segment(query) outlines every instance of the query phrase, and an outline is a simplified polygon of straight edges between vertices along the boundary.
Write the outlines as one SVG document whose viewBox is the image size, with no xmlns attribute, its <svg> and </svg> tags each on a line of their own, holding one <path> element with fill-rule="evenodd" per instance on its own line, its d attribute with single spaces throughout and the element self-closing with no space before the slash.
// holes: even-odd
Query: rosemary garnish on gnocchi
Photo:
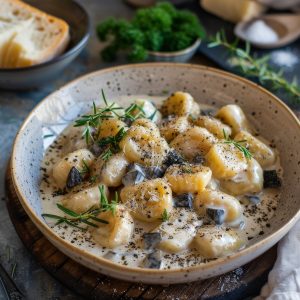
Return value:
<svg viewBox="0 0 300 300">
<path fill-rule="evenodd" d="M 190 94 L 178 91 L 163 100 L 160 106 L 155 104 L 158 100 L 149 96 L 128 96 L 131 104 L 126 108 L 121 107 L 117 101 L 109 103 L 102 89 L 103 107 L 97 107 L 94 102 L 92 113 L 81 117 L 56 140 L 45 155 L 43 181 L 41 189 L 45 203 L 43 218 L 57 221 L 52 229 L 63 235 L 67 225 L 73 227 L 74 243 L 80 246 L 78 234 L 84 231 L 82 240 L 90 242 L 89 247 L 99 247 L 96 253 L 121 264 L 147 268 L 180 268 L 184 266 L 197 265 L 205 261 L 228 255 L 244 247 L 249 239 L 260 233 L 273 213 L 281 181 L 277 173 L 279 167 L 277 152 L 258 137 L 253 135 L 252 129 L 242 108 L 235 104 L 226 105 L 218 109 L 197 103 Z M 64 194 L 56 194 L 56 190 L 63 190 Z M 61 214 L 56 214 L 58 208 Z"/>
<path fill-rule="evenodd" d="M 247 143 L 247 140 L 240 140 L 236 141 L 231 139 L 228 134 L 227 135 L 225 131 L 223 128 L 224 142 L 226 144 L 231 144 L 235 147 L 240 151 L 241 151 L 246 159 L 250 159 L 252 158 L 252 154 L 251 153 L 243 144 Z"/>
<path fill-rule="evenodd" d="M 57 207 L 64 213 L 70 217 L 65 216 L 63 217 L 58 215 L 50 214 L 46 213 L 42 214 L 43 217 L 50 218 L 57 220 L 58 221 L 54 224 L 57 225 L 64 223 L 73 227 L 86 231 L 88 229 L 87 228 L 79 226 L 78 224 L 83 223 L 89 226 L 95 227 L 99 226 L 93 222 L 89 221 L 92 220 L 101 223 L 108 224 L 108 222 L 99 218 L 96 217 L 97 215 L 100 211 L 99 209 L 90 209 L 86 212 L 79 214 L 69 209 L 58 203 L 57 202 Z"/>
</svg>

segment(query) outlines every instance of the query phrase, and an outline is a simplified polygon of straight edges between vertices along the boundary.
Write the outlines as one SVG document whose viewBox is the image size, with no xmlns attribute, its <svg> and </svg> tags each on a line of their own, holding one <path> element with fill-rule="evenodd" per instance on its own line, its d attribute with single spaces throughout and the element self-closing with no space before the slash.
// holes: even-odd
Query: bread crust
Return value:
<svg viewBox="0 0 300 300">
<path fill-rule="evenodd" d="M 18 21 L 22 22 L 28 18 L 32 18 L 37 26 L 41 23 L 41 28 L 33 29 L 41 32 L 42 37 L 42 31 L 53 30 L 51 33 L 51 44 L 40 50 L 36 58 L 30 57 L 26 57 L 26 52 L 25 54 L 18 50 L 18 45 L 13 45 L 14 39 L 18 34 L 17 33 L 13 36 L 8 49 L 11 49 L 12 54 L 6 52 L 6 58 L 2 60 L 1 67 L 11 68 L 16 67 L 25 67 L 41 63 L 50 60 L 64 52 L 67 47 L 70 40 L 69 25 L 65 21 L 46 13 L 19 0 L 0 0 L 0 7 L 2 3 L 12 9 L 8 13 L 12 13 Z M 14 55 L 17 56 L 8 58 L 7 55 Z M 45 35 L 50 33 L 48 31 Z"/>
</svg>

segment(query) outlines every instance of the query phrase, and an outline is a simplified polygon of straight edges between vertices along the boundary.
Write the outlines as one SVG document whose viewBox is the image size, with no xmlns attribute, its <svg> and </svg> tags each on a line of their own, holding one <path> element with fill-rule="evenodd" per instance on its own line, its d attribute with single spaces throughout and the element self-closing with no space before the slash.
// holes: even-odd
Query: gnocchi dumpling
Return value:
<svg viewBox="0 0 300 300">
<path fill-rule="evenodd" d="M 140 126 L 144 127 L 149 130 L 152 134 L 158 137 L 160 137 L 160 133 L 159 129 L 155 123 L 148 119 L 142 118 L 138 118 L 140 119 L 136 119 L 132 124 L 132 126 Z"/>
<path fill-rule="evenodd" d="M 205 190 L 197 194 L 194 201 L 194 205 L 200 216 L 205 216 L 207 208 L 219 208 L 224 210 L 225 214 L 225 222 L 232 222 L 236 220 L 241 217 L 242 213 L 242 207 L 240 203 L 237 199 L 232 196 L 222 192 L 221 191 L 205 189 Z"/>
<path fill-rule="evenodd" d="M 226 179 L 231 178 L 235 176 L 242 171 L 246 171 L 247 167 L 247 160 L 244 156 L 243 152 L 238 149 L 232 144 L 221 143 L 217 143 L 211 147 L 209 151 L 206 156 L 206 160 L 207 164 L 211 169 L 214 177 L 218 179 Z"/>
<path fill-rule="evenodd" d="M 152 166 L 161 165 L 163 161 L 164 161 L 169 150 L 169 147 L 166 141 L 162 138 L 155 135 L 147 128 L 140 126 L 131 126 L 124 138 L 123 138 L 119 144 L 127 159 L 131 162 L 135 162 L 143 165 Z"/>
<path fill-rule="evenodd" d="M 211 179 L 212 172 L 209 168 L 201 165 L 192 165 L 186 164 L 184 165 L 173 165 L 168 168 L 165 174 L 165 178 L 166 178 L 173 192 L 177 194 L 202 192 Z"/>
<path fill-rule="evenodd" d="M 130 214 L 126 208 L 122 205 L 118 204 L 116 207 L 114 212 L 110 210 L 99 213 L 97 217 L 108 222 L 108 224 L 101 223 L 97 222 L 98 228 L 92 228 L 92 234 L 93 238 L 101 245 L 108 248 L 113 248 L 129 243 L 133 233 L 134 229 L 134 222 Z"/>
<path fill-rule="evenodd" d="M 241 131 L 233 138 L 237 141 L 245 140 L 247 144 L 248 150 L 252 153 L 253 157 L 257 160 L 262 167 L 268 167 L 274 164 L 276 159 L 276 157 L 275 153 L 271 148 L 261 141 L 246 131 Z"/>
<path fill-rule="evenodd" d="M 256 193 L 260 192 L 263 188 L 263 171 L 259 163 L 253 158 L 248 162 L 247 170 L 241 172 L 231 179 L 221 181 L 221 187 L 225 190 L 233 195 L 243 195 L 247 193 Z"/>
<path fill-rule="evenodd" d="M 180 117 L 175 117 L 163 119 L 163 120 L 160 127 L 160 132 L 162 136 L 163 137 L 169 142 L 173 140 L 175 137 L 181 133 L 185 132 L 190 126 L 190 124 L 186 116 L 182 116 Z"/>
<path fill-rule="evenodd" d="M 198 219 L 197 214 L 194 212 L 187 213 L 175 214 L 166 222 L 164 222 L 153 232 L 160 232 L 162 239 L 158 246 L 158 248 L 166 252 L 173 253 L 177 253 L 187 249 L 189 247 L 195 236 L 198 228 L 202 225 L 202 221 Z"/>
<path fill-rule="evenodd" d="M 236 134 L 242 130 L 249 131 L 251 131 L 249 124 L 245 115 L 241 108 L 239 106 L 234 104 L 224 106 L 217 112 L 216 117 L 218 118 L 223 122 L 228 125 L 232 128 L 232 134 Z"/>
<path fill-rule="evenodd" d="M 108 137 L 114 136 L 118 135 L 117 134 L 121 129 L 122 128 L 127 128 L 127 125 L 122 121 L 118 119 L 114 118 L 110 118 L 103 120 L 99 126 L 98 131 L 99 133 L 98 138 L 101 139 Z"/>
<path fill-rule="evenodd" d="M 55 182 L 59 188 L 63 188 L 66 186 L 66 182 L 70 171 L 72 167 L 75 167 L 79 172 L 86 168 L 86 166 L 90 167 L 93 162 L 94 158 L 94 156 L 89 150 L 85 149 L 80 149 L 73 152 L 72 152 L 65 156 L 59 161 L 54 165 L 52 173 Z"/>
<path fill-rule="evenodd" d="M 61 202 L 62 202 L 63 206 L 79 214 L 87 211 L 93 208 L 99 208 L 100 204 L 100 192 L 98 184 L 93 186 L 89 187 L 82 190 L 73 193 L 73 192 L 62 198 Z M 107 187 L 103 185 L 104 186 L 104 190 L 107 197 L 109 196 L 109 191 Z"/>
<path fill-rule="evenodd" d="M 193 124 L 195 124 L 197 126 L 203 127 L 207 129 L 207 130 L 219 139 L 223 139 L 224 137 L 224 131 L 226 135 L 226 136 L 230 136 L 232 132 L 231 128 L 227 125 L 224 124 L 219 120 L 210 116 L 199 116 L 199 117 L 193 120 Z"/>
<path fill-rule="evenodd" d="M 190 115 L 195 116 L 199 115 L 200 111 L 200 107 L 198 103 L 195 102 L 192 96 L 188 93 L 187 93 L 179 91 L 173 94 L 168 98 L 165 100 L 161 108 L 161 111 L 164 116 L 172 115 L 181 116 L 186 116 Z"/>
<path fill-rule="evenodd" d="M 122 201 L 127 208 L 132 212 L 133 216 L 142 221 L 151 222 L 161 220 L 162 216 L 164 212 L 170 213 L 173 207 L 172 196 L 172 191 L 166 181 L 162 179 L 154 179 L 135 185 L 128 186 L 123 188 L 120 195 Z"/>
<path fill-rule="evenodd" d="M 109 187 L 117 187 L 121 185 L 123 176 L 126 174 L 126 169 L 129 163 L 124 154 L 124 153 L 120 152 L 111 156 L 106 162 L 101 157 L 101 156 L 96 159 L 91 168 L 91 176 L 93 177 L 95 176 L 98 181 L 102 182 Z"/>
<path fill-rule="evenodd" d="M 199 229 L 195 238 L 194 243 L 195 247 L 200 255 L 205 258 L 217 258 L 225 256 L 230 254 L 242 248 L 245 244 L 244 238 L 239 237 L 236 231 L 230 228 L 226 228 L 226 229 L 218 227 L 212 226 L 204 226 Z"/>
<path fill-rule="evenodd" d="M 199 127 L 194 127 L 189 129 L 183 133 L 179 134 L 170 144 L 170 145 L 187 159 L 191 160 L 197 155 L 206 155 L 210 149 L 217 141 L 213 134 L 210 133 L 207 129 Z"/>
</svg>

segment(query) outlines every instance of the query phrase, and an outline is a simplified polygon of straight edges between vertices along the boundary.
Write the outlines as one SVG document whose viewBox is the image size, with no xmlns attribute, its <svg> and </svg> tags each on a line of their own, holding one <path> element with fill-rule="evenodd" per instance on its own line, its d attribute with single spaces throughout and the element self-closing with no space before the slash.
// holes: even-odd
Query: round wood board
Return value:
<svg viewBox="0 0 300 300">
<path fill-rule="evenodd" d="M 20 238 L 26 247 L 32 254 L 43 268 L 44 268 L 59 281 L 81 296 L 88 299 L 114 300 L 115 299 L 164 299 L 193 300 L 200 299 L 229 300 L 244 299 L 258 294 L 262 285 L 266 282 L 268 274 L 274 263 L 276 258 L 276 245 L 271 249 L 253 261 L 229 273 L 209 279 L 187 284 L 181 284 L 165 286 L 155 285 L 135 284 L 108 277 L 91 270 L 70 259 L 56 248 L 46 239 L 29 218 L 22 207 L 15 192 L 9 170 L 6 175 L 6 183 L 7 205 L 10 217 Z"/>
</svg>

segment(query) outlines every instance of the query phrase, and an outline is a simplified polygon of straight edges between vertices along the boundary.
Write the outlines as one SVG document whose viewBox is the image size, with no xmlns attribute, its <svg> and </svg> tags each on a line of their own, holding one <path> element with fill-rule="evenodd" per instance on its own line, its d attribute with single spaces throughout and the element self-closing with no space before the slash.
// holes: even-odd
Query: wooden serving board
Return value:
<svg viewBox="0 0 300 300">
<path fill-rule="evenodd" d="M 20 238 L 26 247 L 32 254 L 43 268 L 44 268 L 59 281 L 81 296 L 87 299 L 99 299 L 103 300 L 126 299 L 150 299 L 161 300 L 165 299 L 192 300 L 200 299 L 231 300 L 244 299 L 258 294 L 260 289 L 267 280 L 267 276 L 275 261 L 276 257 L 276 245 L 271 249 L 261 256 L 248 264 L 226 274 L 205 280 L 187 284 L 181 284 L 165 286 L 155 285 L 135 284 L 108 277 L 91 270 L 70 259 L 56 248 L 46 239 L 29 218 L 22 207 L 15 192 L 9 170 L 6 175 L 6 183 L 7 205 L 10 217 Z"/>
</svg>

